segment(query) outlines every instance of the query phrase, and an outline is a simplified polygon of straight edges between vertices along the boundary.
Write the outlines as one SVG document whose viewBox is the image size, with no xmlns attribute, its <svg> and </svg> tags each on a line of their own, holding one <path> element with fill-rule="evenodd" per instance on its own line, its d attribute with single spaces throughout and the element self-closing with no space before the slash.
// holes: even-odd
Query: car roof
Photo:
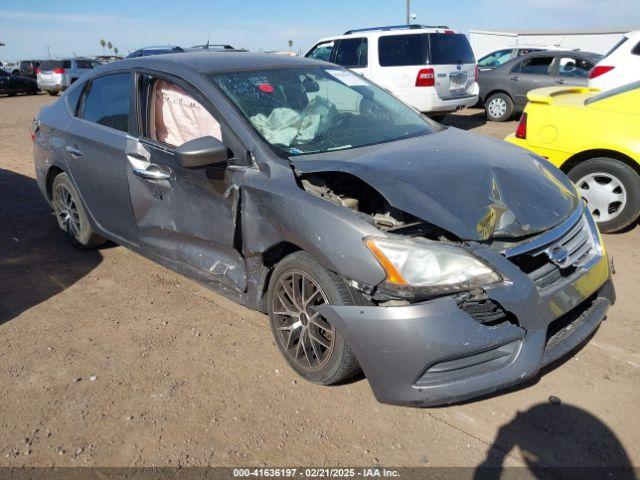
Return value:
<svg viewBox="0 0 640 480">
<path fill-rule="evenodd" d="M 302 66 L 326 66 L 331 65 L 325 62 L 299 57 L 295 57 L 260 53 L 240 52 L 219 52 L 205 51 L 203 52 L 188 52 L 179 54 L 167 54 L 144 57 L 128 58 L 111 64 L 114 68 L 121 68 L 126 65 L 131 68 L 159 68 L 175 66 L 189 69 L 201 74 L 212 73 L 235 70 L 250 70 Z M 335 69 L 339 67 L 334 65 Z"/>
</svg>

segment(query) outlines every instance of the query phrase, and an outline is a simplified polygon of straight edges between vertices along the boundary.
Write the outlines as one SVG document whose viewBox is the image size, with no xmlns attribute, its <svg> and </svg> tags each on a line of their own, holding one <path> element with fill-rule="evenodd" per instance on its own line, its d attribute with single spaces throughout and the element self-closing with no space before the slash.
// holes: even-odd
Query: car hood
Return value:
<svg viewBox="0 0 640 480">
<path fill-rule="evenodd" d="M 505 142 L 451 128 L 442 131 L 414 138 L 354 149 L 289 158 L 299 173 L 342 172 L 352 174 L 367 183 L 385 197 L 391 206 L 448 231 L 462 239 L 481 241 L 493 238 L 516 238 L 544 231 L 562 222 L 577 207 L 579 200 L 574 186 L 564 174 L 540 157 Z"/>
</svg>

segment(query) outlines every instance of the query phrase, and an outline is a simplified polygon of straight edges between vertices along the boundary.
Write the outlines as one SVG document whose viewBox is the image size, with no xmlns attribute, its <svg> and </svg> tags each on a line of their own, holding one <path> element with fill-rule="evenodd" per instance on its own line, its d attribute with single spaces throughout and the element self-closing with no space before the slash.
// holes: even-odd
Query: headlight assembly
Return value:
<svg viewBox="0 0 640 480">
<path fill-rule="evenodd" d="M 500 282 L 502 277 L 479 259 L 458 247 L 433 242 L 401 238 L 385 238 L 367 237 L 365 243 L 387 274 L 387 283 L 396 287 L 412 287 L 431 294 L 439 294 L 463 291 L 478 287 Z"/>
</svg>

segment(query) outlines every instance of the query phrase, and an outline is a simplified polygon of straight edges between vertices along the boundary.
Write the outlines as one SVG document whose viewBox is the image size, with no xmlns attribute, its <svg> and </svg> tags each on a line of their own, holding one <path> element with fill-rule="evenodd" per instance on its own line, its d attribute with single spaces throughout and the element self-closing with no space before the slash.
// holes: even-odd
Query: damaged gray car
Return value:
<svg viewBox="0 0 640 480">
<path fill-rule="evenodd" d="M 189 53 L 125 60 L 100 67 L 71 86 L 59 100 L 41 110 L 33 125 L 37 180 L 67 238 L 81 248 L 92 248 L 111 240 L 213 288 L 248 307 L 267 313 L 276 342 L 289 364 L 305 379 L 320 384 L 343 383 L 363 371 L 380 402 L 429 406 L 448 404 L 495 392 L 537 375 L 540 369 L 581 345 L 596 330 L 615 298 L 607 256 L 594 221 L 568 178 L 541 158 L 509 144 L 435 124 L 357 74 L 323 62 L 274 55 Z"/>
</svg>

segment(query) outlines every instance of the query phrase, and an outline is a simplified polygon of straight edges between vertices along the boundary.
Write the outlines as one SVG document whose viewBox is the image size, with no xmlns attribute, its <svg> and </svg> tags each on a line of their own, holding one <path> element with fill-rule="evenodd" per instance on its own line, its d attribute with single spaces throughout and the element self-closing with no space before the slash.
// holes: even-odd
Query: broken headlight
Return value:
<svg viewBox="0 0 640 480">
<path fill-rule="evenodd" d="M 458 247 L 433 242 L 414 239 L 399 239 L 369 237 L 365 239 L 365 244 L 373 254 L 387 274 L 386 282 L 396 287 L 411 287 L 433 294 L 441 294 L 462 291 L 502 281 L 500 275 L 476 257 Z"/>
</svg>

